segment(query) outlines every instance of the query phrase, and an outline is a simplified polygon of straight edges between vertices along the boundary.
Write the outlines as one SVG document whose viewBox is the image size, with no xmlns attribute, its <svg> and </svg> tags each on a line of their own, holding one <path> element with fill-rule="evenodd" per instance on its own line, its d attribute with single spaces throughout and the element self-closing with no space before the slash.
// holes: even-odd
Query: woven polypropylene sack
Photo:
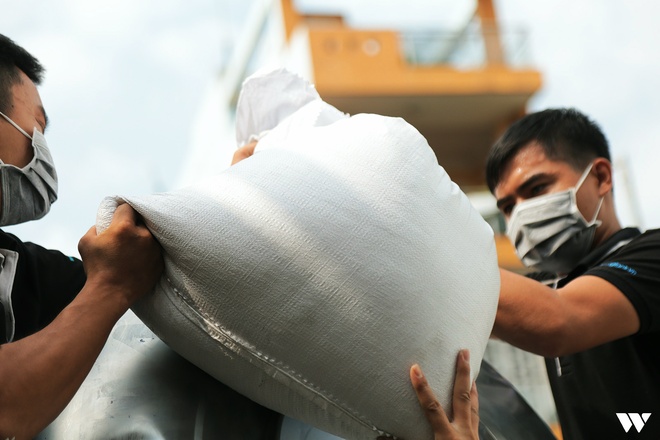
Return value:
<svg viewBox="0 0 660 440">
<path fill-rule="evenodd" d="M 420 363 L 444 408 L 449 408 L 457 351 L 470 348 L 472 374 L 476 374 L 493 324 L 499 289 L 499 279 L 492 231 L 441 167 L 423 136 L 402 119 L 360 114 L 320 127 L 306 127 L 211 178 L 174 192 L 136 197 L 106 198 L 99 211 L 98 230 L 106 228 L 118 201 L 126 201 L 138 211 L 165 251 L 165 273 L 154 291 L 134 306 L 135 313 L 162 339 L 183 356 L 229 386 L 258 403 L 347 439 L 373 439 L 381 432 L 411 440 L 431 438 L 431 432 L 410 385 L 408 370 L 413 363 Z"/>
</svg>

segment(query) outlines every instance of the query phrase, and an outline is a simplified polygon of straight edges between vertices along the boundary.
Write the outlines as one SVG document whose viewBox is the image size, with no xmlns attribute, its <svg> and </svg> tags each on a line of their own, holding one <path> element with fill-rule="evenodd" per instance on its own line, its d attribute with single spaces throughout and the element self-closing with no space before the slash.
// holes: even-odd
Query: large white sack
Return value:
<svg viewBox="0 0 660 440">
<path fill-rule="evenodd" d="M 477 373 L 495 315 L 499 289 L 499 279 L 492 231 L 440 166 L 423 136 L 402 119 L 362 114 L 346 118 L 338 116 L 320 127 L 307 116 L 331 111 L 324 102 L 314 99 L 301 103 L 301 108 L 263 138 L 255 155 L 205 181 L 171 193 L 106 199 L 99 210 L 98 229 L 106 228 L 118 200 L 128 201 L 142 216 L 165 250 L 166 272 L 154 292 L 134 306 L 135 313 L 168 345 L 210 374 L 256 402 L 340 436 L 352 439 L 372 439 L 382 432 L 410 440 L 431 438 L 431 430 L 421 411 L 408 378 L 409 366 L 420 362 L 443 407 L 449 409 L 456 355 L 460 348 L 470 348 L 472 373 Z"/>
</svg>

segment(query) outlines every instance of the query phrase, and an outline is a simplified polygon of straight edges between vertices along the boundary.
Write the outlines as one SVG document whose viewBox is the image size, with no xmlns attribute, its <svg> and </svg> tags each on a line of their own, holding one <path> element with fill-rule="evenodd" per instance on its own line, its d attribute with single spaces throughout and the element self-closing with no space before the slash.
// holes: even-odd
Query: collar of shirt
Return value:
<svg viewBox="0 0 660 440">
<path fill-rule="evenodd" d="M 625 245 L 633 239 L 642 233 L 637 227 L 630 227 L 619 230 L 594 249 L 578 263 L 578 264 L 559 284 L 560 287 L 568 283 L 599 263 Z"/>
</svg>

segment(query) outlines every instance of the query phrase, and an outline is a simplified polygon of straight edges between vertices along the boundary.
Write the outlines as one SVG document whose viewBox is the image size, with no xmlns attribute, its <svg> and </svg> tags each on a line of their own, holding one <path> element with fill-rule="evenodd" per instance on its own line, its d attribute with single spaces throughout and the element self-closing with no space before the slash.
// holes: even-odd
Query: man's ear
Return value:
<svg viewBox="0 0 660 440">
<path fill-rule="evenodd" d="M 612 165 L 610 161 L 605 158 L 600 157 L 594 160 L 592 169 L 596 176 L 598 180 L 599 188 L 599 196 L 603 196 L 610 192 L 611 192 L 613 184 L 612 179 Z"/>
</svg>

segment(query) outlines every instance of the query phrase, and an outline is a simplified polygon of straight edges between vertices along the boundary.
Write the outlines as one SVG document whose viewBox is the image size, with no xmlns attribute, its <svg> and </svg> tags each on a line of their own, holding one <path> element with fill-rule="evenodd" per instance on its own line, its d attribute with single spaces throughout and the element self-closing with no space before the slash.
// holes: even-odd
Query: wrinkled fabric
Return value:
<svg viewBox="0 0 660 440">
<path fill-rule="evenodd" d="M 259 70 L 243 83 L 237 104 L 236 129 L 237 146 L 239 147 L 255 140 L 261 140 L 269 133 L 268 142 L 276 142 L 285 139 L 291 130 L 299 130 L 304 127 L 323 126 L 349 116 L 323 101 L 313 85 L 285 69 Z M 272 129 L 276 129 L 276 133 L 271 133 Z M 307 108 L 301 111 L 303 107 Z"/>
<path fill-rule="evenodd" d="M 499 278 L 492 231 L 441 167 L 423 136 L 403 119 L 364 114 L 348 117 L 319 99 L 311 99 L 289 114 L 280 114 L 275 127 L 252 126 L 254 132 L 270 131 L 262 138 L 254 155 L 217 175 L 175 192 L 142 196 L 106 198 L 99 210 L 97 226 L 101 232 L 107 226 L 118 203 L 126 202 L 136 209 L 164 248 L 166 271 L 153 293 L 134 306 L 135 313 L 172 348 L 222 382 L 260 404 L 346 439 L 373 439 L 382 432 L 409 439 L 432 437 L 407 376 L 412 363 L 420 363 L 443 406 L 449 409 L 456 357 L 460 348 L 470 348 L 472 373 L 476 376 L 493 323 L 499 292 Z M 318 114 L 334 114 L 336 118 L 319 118 Z M 268 81 L 267 74 L 256 80 Z"/>
</svg>

